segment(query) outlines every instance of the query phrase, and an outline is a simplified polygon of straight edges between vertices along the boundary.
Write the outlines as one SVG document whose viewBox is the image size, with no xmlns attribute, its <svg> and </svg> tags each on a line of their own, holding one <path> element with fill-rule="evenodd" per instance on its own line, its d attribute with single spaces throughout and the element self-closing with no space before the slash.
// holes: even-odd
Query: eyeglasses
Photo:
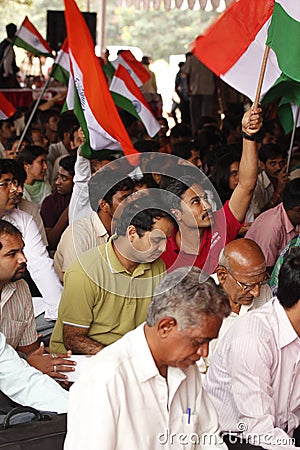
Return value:
<svg viewBox="0 0 300 450">
<path fill-rule="evenodd" d="M 14 187 L 18 187 L 19 185 L 19 184 L 18 180 L 14 179 L 15 180 L 5 180 L 1 182 L 0 183 L 0 187 L 4 187 L 2 188 L 7 189 L 11 187 L 12 184 Z"/>
<path fill-rule="evenodd" d="M 259 288 L 261 287 L 268 284 L 269 280 L 269 276 L 266 273 L 263 281 L 249 284 L 243 283 L 237 280 L 234 276 L 226 267 L 222 266 L 223 267 L 224 267 L 229 274 L 234 280 L 239 287 L 245 292 L 250 291 L 256 287 L 257 285 Z"/>
</svg>

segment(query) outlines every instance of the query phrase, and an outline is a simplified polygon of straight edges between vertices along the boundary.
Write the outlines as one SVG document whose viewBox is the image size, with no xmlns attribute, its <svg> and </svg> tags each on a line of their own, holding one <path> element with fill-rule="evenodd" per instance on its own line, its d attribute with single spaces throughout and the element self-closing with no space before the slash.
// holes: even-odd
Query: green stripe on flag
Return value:
<svg viewBox="0 0 300 450">
<path fill-rule="evenodd" d="M 279 66 L 282 72 L 294 80 L 300 81 L 300 22 L 289 16 L 282 6 L 279 3 L 275 2 L 271 23 L 269 27 L 266 45 L 272 48 L 276 54 Z"/>
<path fill-rule="evenodd" d="M 299 106 L 300 106 L 300 82 L 295 81 L 283 74 L 281 75 L 274 84 L 264 96 L 261 102 L 262 104 L 266 104 L 271 102 L 275 100 L 281 99 L 281 100 L 278 106 L 278 117 L 283 127 L 286 134 L 292 130 L 294 121 L 291 106 L 291 102 Z"/>
<path fill-rule="evenodd" d="M 109 62 L 103 66 L 102 69 L 103 71 L 111 81 L 112 77 L 113 78 L 115 71 L 115 67 L 114 69 L 113 65 Z"/>
<path fill-rule="evenodd" d="M 54 78 L 60 82 L 64 84 L 68 85 L 69 79 L 69 72 L 63 68 L 63 67 L 58 64 L 54 64 L 50 74 L 50 76 Z"/>
<path fill-rule="evenodd" d="M 125 110 L 129 113 L 135 117 L 139 120 L 140 120 L 140 118 L 138 114 L 131 101 L 125 97 L 115 92 L 111 91 L 111 94 L 116 105 L 121 108 Z"/>
<path fill-rule="evenodd" d="M 53 59 L 53 55 L 51 53 L 47 52 L 42 52 L 31 46 L 27 43 L 18 37 L 16 36 L 14 40 L 13 45 L 23 48 L 31 53 L 35 55 L 45 56 L 52 57 Z"/>
</svg>

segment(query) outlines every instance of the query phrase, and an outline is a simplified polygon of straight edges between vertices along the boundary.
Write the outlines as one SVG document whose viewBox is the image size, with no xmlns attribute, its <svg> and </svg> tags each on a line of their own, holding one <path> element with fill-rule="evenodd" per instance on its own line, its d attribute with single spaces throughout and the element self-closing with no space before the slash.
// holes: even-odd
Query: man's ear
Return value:
<svg viewBox="0 0 300 450">
<path fill-rule="evenodd" d="M 221 266 L 218 266 L 216 271 L 219 283 L 220 283 L 220 285 L 224 284 L 225 281 L 227 277 L 227 272 L 225 268 Z"/>
<path fill-rule="evenodd" d="M 173 215 L 174 216 L 176 221 L 179 222 L 182 220 L 182 212 L 178 209 L 173 208 L 170 210 Z"/>
<path fill-rule="evenodd" d="M 165 317 L 158 321 L 157 327 L 158 333 L 161 338 L 166 338 L 172 330 L 176 327 L 177 323 L 175 319 L 171 317 Z"/>
<path fill-rule="evenodd" d="M 133 225 L 129 225 L 126 232 L 127 237 L 129 241 L 129 242 L 133 242 L 136 238 L 138 235 L 137 230 L 136 232 L 136 227 Z"/>
<path fill-rule="evenodd" d="M 261 161 L 259 161 L 260 168 L 265 171 L 266 167 L 265 163 Z"/>
<path fill-rule="evenodd" d="M 159 184 L 161 180 L 161 174 L 157 173 L 152 173 L 152 176 L 154 180 L 157 184 Z"/>
<path fill-rule="evenodd" d="M 110 210 L 110 206 L 108 202 L 107 203 L 104 199 L 100 199 L 98 202 L 98 204 L 100 208 L 100 210 L 104 212 L 108 212 Z"/>
</svg>

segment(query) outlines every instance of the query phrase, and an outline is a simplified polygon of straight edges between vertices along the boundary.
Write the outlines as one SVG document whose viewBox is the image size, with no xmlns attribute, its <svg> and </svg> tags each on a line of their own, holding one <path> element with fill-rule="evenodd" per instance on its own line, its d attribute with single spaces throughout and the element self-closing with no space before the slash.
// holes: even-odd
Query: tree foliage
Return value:
<svg viewBox="0 0 300 450">
<path fill-rule="evenodd" d="M 144 53 L 151 55 L 153 59 L 164 59 L 168 61 L 169 55 L 183 53 L 189 50 L 189 45 L 202 31 L 209 23 L 214 14 L 201 11 L 181 10 L 175 9 L 167 12 L 163 9 L 146 11 L 142 9 L 138 10 L 133 7 L 127 8 L 117 6 L 117 0 L 106 0 L 106 45 L 131 45 L 140 47 Z M 43 36 L 46 38 L 46 30 L 47 10 L 64 10 L 64 0 L 17 0 L 0 0 L 0 35 L 1 41 L 5 36 L 5 25 L 10 22 L 14 22 L 19 27 L 26 14 Z M 90 0 L 90 12 L 96 12 L 99 8 L 99 0 Z M 79 7 L 82 11 L 87 11 L 87 0 L 76 0 Z"/>
</svg>

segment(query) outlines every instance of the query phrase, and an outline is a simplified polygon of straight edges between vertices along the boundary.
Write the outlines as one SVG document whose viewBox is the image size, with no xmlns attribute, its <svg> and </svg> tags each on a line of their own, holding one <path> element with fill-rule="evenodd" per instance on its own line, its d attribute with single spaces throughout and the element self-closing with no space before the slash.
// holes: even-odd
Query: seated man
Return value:
<svg viewBox="0 0 300 450">
<path fill-rule="evenodd" d="M 220 250 L 230 241 L 235 238 L 242 225 L 251 200 L 253 190 L 256 182 L 258 165 L 256 144 L 253 139 L 253 135 L 258 131 L 261 125 L 261 109 L 254 111 L 249 111 L 244 115 L 242 123 L 243 135 L 243 151 L 239 171 L 239 181 L 231 196 L 230 200 L 219 211 L 212 213 L 211 207 L 204 189 L 203 182 L 191 177 L 177 179 L 169 184 L 166 190 L 173 194 L 173 201 L 172 210 L 180 229 L 174 231 L 167 243 L 166 250 L 162 257 L 169 271 L 185 265 L 203 268 L 206 273 L 212 273 L 216 270 Z"/>
<path fill-rule="evenodd" d="M 246 313 L 258 308 L 271 299 L 272 295 L 266 276 L 266 265 L 264 256 L 258 245 L 253 240 L 242 238 L 233 241 L 226 245 L 224 249 L 220 252 L 219 262 L 216 273 L 211 277 L 219 284 L 220 284 L 228 296 L 231 309 L 231 313 L 223 322 L 219 334 L 218 339 L 211 342 L 209 356 L 206 360 L 206 364 L 210 361 L 221 339 L 230 327 L 235 323 L 236 319 L 245 315 Z"/>
<path fill-rule="evenodd" d="M 283 192 L 283 201 L 277 206 L 261 214 L 250 227 L 245 237 L 252 239 L 261 247 L 266 259 L 267 268 L 270 274 L 282 249 L 286 246 L 289 241 L 299 233 L 300 217 L 300 178 L 288 182 Z"/>
<path fill-rule="evenodd" d="M 181 268 L 167 275 L 156 290 L 148 311 L 146 322 L 127 334 L 121 339 L 96 355 L 90 363 L 89 368 L 71 388 L 68 416 L 68 431 L 65 443 L 65 450 L 128 450 L 153 450 L 165 448 L 177 450 L 196 448 L 210 450 L 227 449 L 219 435 L 217 414 L 202 387 L 201 376 L 195 363 L 201 356 L 208 356 L 208 342 L 217 336 L 223 317 L 227 316 L 230 310 L 226 296 L 211 279 L 201 282 L 201 271 L 197 268 Z"/>
<path fill-rule="evenodd" d="M 4 335 L 0 331 L 0 390 L 12 400 L 24 406 L 30 406 L 40 410 L 57 412 L 58 413 L 63 413 L 67 412 L 68 392 L 59 386 L 56 382 L 33 367 L 29 366 L 25 360 L 20 358 L 13 348 L 7 343 Z"/>
<path fill-rule="evenodd" d="M 0 220 L 0 298 L 1 308 L 0 327 L 1 331 L 5 336 L 8 343 L 18 351 L 27 356 L 28 363 L 43 372 L 53 377 L 64 380 L 67 376 L 58 372 L 64 372 L 73 371 L 73 362 L 66 359 L 70 354 L 56 355 L 55 359 L 50 355 L 45 355 L 44 346 L 39 347 L 31 295 L 27 283 L 22 279 L 26 269 L 26 258 L 23 252 L 24 244 L 21 233 L 15 226 L 4 220 Z"/>
<path fill-rule="evenodd" d="M 74 167 L 76 159 L 76 155 L 69 155 L 63 157 L 59 162 L 59 166 L 58 175 L 55 184 L 56 188 L 55 192 L 46 197 L 43 201 L 41 208 L 41 215 L 44 225 L 49 245 L 49 250 L 55 250 L 62 234 L 68 225 L 68 209 L 73 187 Z"/>
<path fill-rule="evenodd" d="M 0 217 L 12 223 L 21 231 L 25 244 L 25 248 L 24 252 L 27 259 L 28 270 L 31 276 L 42 296 L 38 298 L 34 299 L 34 305 L 35 317 L 40 316 L 42 322 L 52 320 L 56 320 L 57 316 L 58 306 L 61 296 L 62 288 L 53 266 L 53 262 L 50 258 L 41 237 L 36 224 L 31 216 L 25 212 L 15 208 L 18 182 L 14 178 L 11 160 L 0 160 Z"/>
<path fill-rule="evenodd" d="M 132 192 L 134 184 L 130 177 L 125 177 L 117 170 L 112 171 L 104 169 L 98 172 L 90 179 L 89 188 L 91 204 L 93 212 L 69 225 L 62 235 L 58 245 L 57 250 L 54 256 L 54 267 L 61 281 L 63 281 L 63 276 L 66 271 L 72 262 L 76 260 L 81 254 L 88 250 L 106 242 L 111 233 L 112 218 L 117 208 Z"/>
<path fill-rule="evenodd" d="M 255 448 L 290 450 L 299 447 L 300 441 L 294 443 L 291 439 L 300 422 L 299 398 L 300 392 L 299 354 L 300 316 L 300 253 L 296 256 L 290 256 L 284 261 L 279 274 L 279 283 L 277 296 L 258 309 L 239 319 L 221 340 L 204 381 L 204 386 L 218 412 L 222 431 L 229 436 L 223 438 L 230 449 Z"/>
<path fill-rule="evenodd" d="M 117 223 L 116 234 L 111 237 L 107 243 L 86 252 L 70 266 L 65 275 L 65 282 L 59 309 L 58 319 L 55 326 L 50 343 L 50 349 L 54 352 L 64 352 L 69 349 L 76 354 L 96 354 L 104 347 L 111 344 L 145 320 L 147 309 L 154 289 L 161 279 L 165 271 L 165 265 L 159 258 L 165 247 L 166 240 L 170 235 L 173 228 L 173 221 L 171 217 L 163 206 L 162 200 L 156 200 L 149 195 L 140 198 L 128 204 L 124 209 Z"/>
<path fill-rule="evenodd" d="M 259 151 L 259 158 L 261 169 L 253 195 L 251 206 L 255 216 L 259 215 L 262 212 L 272 208 L 282 201 L 282 193 L 288 180 L 288 174 L 286 170 L 287 156 L 287 152 L 281 148 L 278 144 L 272 143 L 262 145 Z"/>
</svg>

